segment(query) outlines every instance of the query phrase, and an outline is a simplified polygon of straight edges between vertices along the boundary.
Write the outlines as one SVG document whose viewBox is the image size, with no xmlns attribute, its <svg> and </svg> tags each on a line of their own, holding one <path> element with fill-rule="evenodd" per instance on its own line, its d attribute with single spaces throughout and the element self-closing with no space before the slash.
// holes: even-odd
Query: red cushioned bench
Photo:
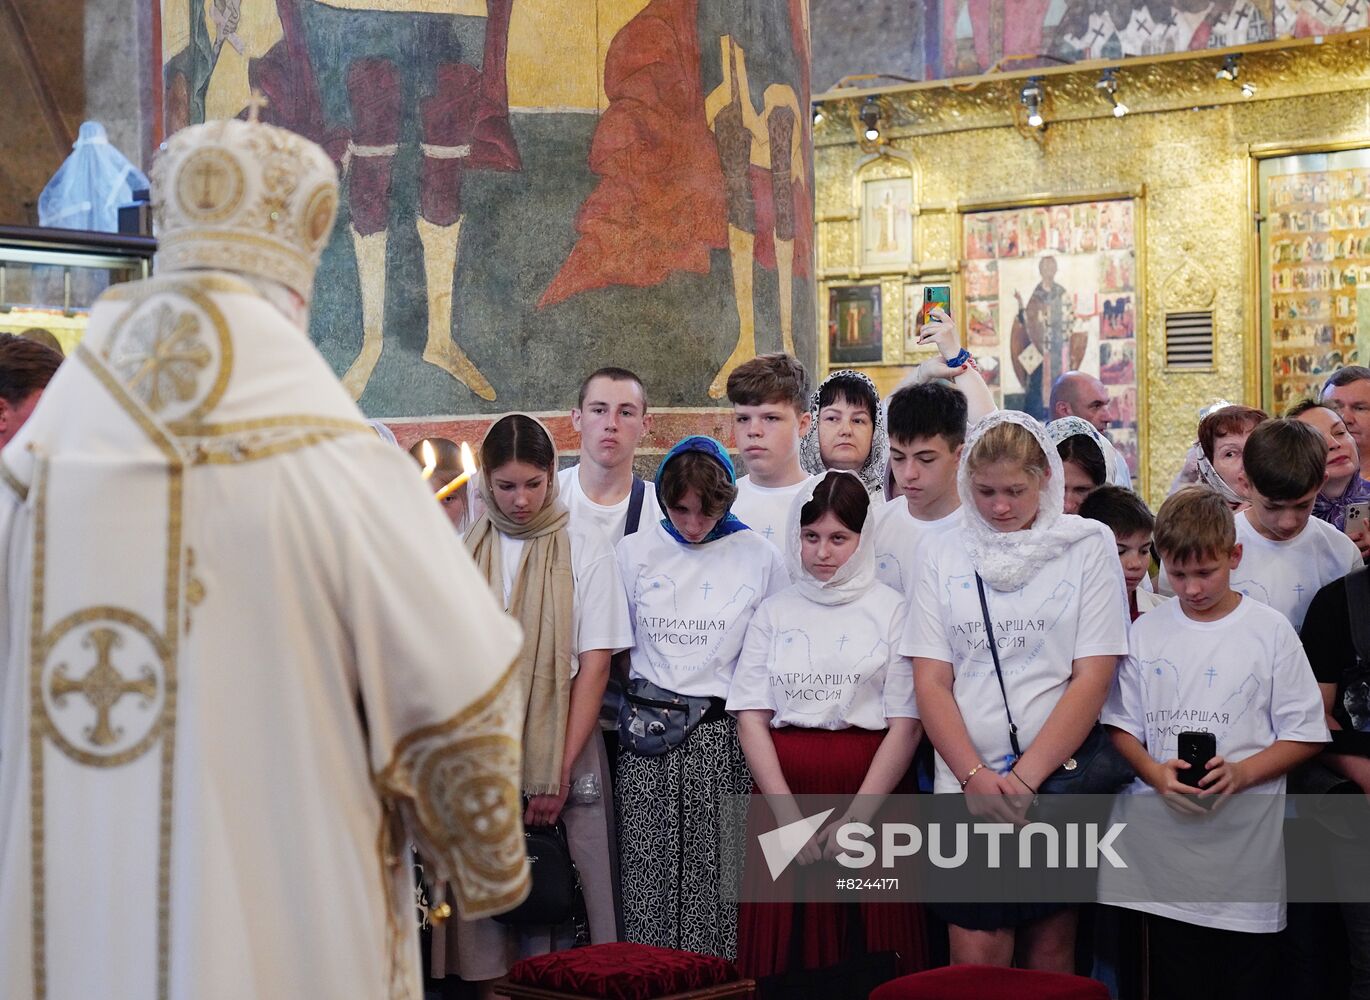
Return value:
<svg viewBox="0 0 1370 1000">
<path fill-rule="evenodd" d="M 755 989 L 754 981 L 742 978 L 733 964 L 717 957 L 638 944 L 610 943 L 566 950 L 526 959 L 514 964 L 505 980 L 495 985 L 494 992 L 514 1000 L 722 1000 L 726 998 L 753 998 Z"/>
</svg>

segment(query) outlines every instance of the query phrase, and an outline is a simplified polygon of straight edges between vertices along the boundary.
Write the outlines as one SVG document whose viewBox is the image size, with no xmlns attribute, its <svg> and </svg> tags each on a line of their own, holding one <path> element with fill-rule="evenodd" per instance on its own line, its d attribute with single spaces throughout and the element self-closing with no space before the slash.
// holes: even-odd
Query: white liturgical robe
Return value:
<svg viewBox="0 0 1370 1000">
<path fill-rule="evenodd" d="M 521 642 L 407 457 L 371 432 L 309 340 L 247 283 L 226 274 L 184 272 L 112 289 L 95 306 L 85 342 L 60 370 L 20 435 L 0 456 L 0 605 L 6 612 L 0 647 L 0 997 L 231 1000 L 274 997 L 421 998 L 415 903 L 408 843 L 416 844 L 432 877 L 450 879 L 456 909 L 469 918 L 509 909 L 528 891 L 519 802 L 519 680 L 508 671 Z"/>
</svg>

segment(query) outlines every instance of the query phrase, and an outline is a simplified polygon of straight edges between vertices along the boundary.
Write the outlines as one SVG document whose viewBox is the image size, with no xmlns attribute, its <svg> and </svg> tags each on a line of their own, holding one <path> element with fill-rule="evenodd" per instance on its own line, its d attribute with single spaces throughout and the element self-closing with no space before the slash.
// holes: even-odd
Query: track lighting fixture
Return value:
<svg viewBox="0 0 1370 1000">
<path fill-rule="evenodd" d="M 1043 95 L 1041 84 L 1041 77 L 1034 76 L 1029 79 L 1020 91 L 1020 100 L 1027 113 L 1027 124 L 1033 128 L 1041 128 L 1045 124 L 1041 112 L 1041 103 Z"/>
<path fill-rule="evenodd" d="M 873 97 L 868 96 L 863 104 L 860 115 L 861 120 L 864 127 L 864 136 L 867 141 L 872 142 L 878 141 L 880 137 L 880 108 Z"/>
<path fill-rule="evenodd" d="M 1118 83 L 1116 77 L 1116 69 L 1108 68 L 1103 71 L 1102 76 L 1096 84 L 1096 88 L 1104 92 L 1112 102 L 1113 115 L 1118 118 L 1123 117 L 1129 113 L 1129 108 L 1117 98 Z"/>
<path fill-rule="evenodd" d="M 1230 54 L 1225 57 L 1222 67 L 1215 74 L 1216 79 L 1227 81 L 1235 81 L 1240 74 L 1239 55 L 1235 54 Z"/>
</svg>

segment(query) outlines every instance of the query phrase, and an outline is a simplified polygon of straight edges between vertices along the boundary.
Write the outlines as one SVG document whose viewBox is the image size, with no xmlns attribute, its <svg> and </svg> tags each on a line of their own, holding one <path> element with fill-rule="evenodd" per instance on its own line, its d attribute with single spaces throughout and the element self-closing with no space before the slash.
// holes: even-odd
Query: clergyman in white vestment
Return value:
<svg viewBox="0 0 1370 1000">
<path fill-rule="evenodd" d="M 210 1000 L 422 997 L 410 843 L 434 879 L 450 881 L 455 908 L 466 918 L 494 914 L 520 903 L 529 883 L 520 816 L 519 682 L 508 674 L 522 637 L 502 612 L 406 454 L 375 436 L 304 332 L 314 269 L 334 224 L 336 173 L 322 150 L 287 132 L 252 122 L 218 121 L 175 134 L 156 161 L 153 203 L 160 241 L 156 278 L 111 289 L 94 307 L 86 340 L 59 372 L 27 426 L 0 456 L 0 609 L 0 998 Z"/>
</svg>

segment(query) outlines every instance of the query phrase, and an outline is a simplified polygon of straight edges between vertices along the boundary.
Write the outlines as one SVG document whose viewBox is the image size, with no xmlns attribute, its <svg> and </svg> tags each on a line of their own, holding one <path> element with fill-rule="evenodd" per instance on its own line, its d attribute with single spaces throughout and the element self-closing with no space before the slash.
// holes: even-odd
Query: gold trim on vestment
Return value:
<svg viewBox="0 0 1370 1000">
<path fill-rule="evenodd" d="M 520 774 L 521 692 L 512 663 L 489 691 L 445 722 L 422 727 L 399 739 L 389 764 L 374 777 L 381 797 L 395 804 L 410 821 L 408 829 L 422 856 L 434 863 L 435 877 L 451 884 L 461 916 L 468 920 L 506 911 L 526 897 L 531 882 L 521 831 L 522 803 L 518 779 L 508 776 Z"/>
<path fill-rule="evenodd" d="M 52 692 L 53 682 L 42 686 L 41 679 L 47 672 L 46 667 L 59 641 L 69 633 L 98 622 L 113 622 L 127 627 L 143 636 L 157 653 L 161 670 L 155 678 L 161 690 L 165 709 L 169 658 L 165 641 L 143 617 L 126 609 L 110 606 L 97 606 L 83 609 L 66 617 L 51 628 L 32 646 L 35 662 L 40 673 L 40 687 L 44 697 L 41 706 L 50 740 L 67 757 L 81 764 L 93 767 L 116 767 L 132 762 L 147 752 L 160 736 L 166 719 L 164 709 L 152 722 L 143 738 L 132 746 L 113 754 L 92 753 L 75 745 L 61 729 L 48 711 L 46 695 Z"/>
<path fill-rule="evenodd" d="M 194 426 L 212 411 L 223 397 L 232 374 L 234 355 L 232 338 L 226 318 L 201 286 L 198 279 L 182 278 L 178 281 L 169 277 L 164 282 L 142 289 L 131 298 L 129 307 L 112 326 L 101 350 L 101 355 L 107 367 L 112 367 L 112 353 L 130 325 L 142 319 L 141 307 L 150 300 L 159 296 L 178 297 L 187 300 L 209 319 L 219 348 L 217 372 L 207 391 L 195 394 L 200 400 L 188 413 L 166 420 L 167 427 L 178 433 L 177 426 Z M 154 412 L 160 409 L 152 396 L 147 407 Z M 257 295 L 249 286 L 245 286 L 246 294 Z M 125 384 L 131 393 L 134 387 Z"/>
<path fill-rule="evenodd" d="M 168 482 L 164 625 L 162 648 L 164 652 L 163 701 L 160 721 L 156 727 L 162 752 L 159 786 L 157 921 L 157 1000 L 165 1000 L 169 993 L 170 895 L 177 677 L 179 646 L 181 576 L 184 565 L 182 554 L 184 466 L 181 453 L 173 440 L 94 353 L 81 344 L 75 354 L 166 457 Z M 38 598 L 42 591 L 44 573 L 39 546 L 35 545 L 34 587 L 35 627 L 42 633 L 42 605 Z M 232 353 L 221 356 L 221 371 L 226 370 Z M 40 527 L 45 513 L 40 501 L 38 515 Z M 42 659 L 34 658 L 35 669 L 41 670 Z"/>
<path fill-rule="evenodd" d="M 26 501 L 29 491 L 27 486 L 21 482 L 8 465 L 0 457 L 0 481 L 9 487 L 17 496 L 19 500 Z"/>
<path fill-rule="evenodd" d="M 45 545 L 46 541 L 46 491 L 48 468 L 46 460 L 40 458 L 36 464 L 33 488 L 35 496 L 32 587 L 30 616 L 29 707 L 30 751 L 31 867 L 33 970 L 34 1000 L 46 1000 L 46 914 L 43 739 L 46 714 L 42 709 L 42 657 L 38 655 L 43 635 Z"/>
<path fill-rule="evenodd" d="M 190 461 L 195 465 L 225 465 L 238 464 L 272 457 L 294 451 L 338 438 L 345 434 L 358 433 L 354 430 L 310 433 L 265 444 L 252 444 L 239 441 L 230 441 L 219 450 L 211 450 L 203 444 L 196 445 Z M 372 433 L 369 428 L 363 428 L 366 433 Z"/>
<path fill-rule="evenodd" d="M 172 287 L 178 287 L 190 283 L 203 292 L 210 293 L 239 294 L 260 297 L 260 293 L 249 283 L 241 279 L 225 273 L 209 272 L 192 275 L 185 272 L 171 272 L 136 282 L 128 282 L 112 286 L 100 295 L 99 301 L 118 302 L 134 302 Z"/>
<path fill-rule="evenodd" d="M 246 431 L 288 428 L 374 432 L 366 423 L 350 419 L 303 414 L 219 423 L 200 423 L 182 430 L 180 421 L 171 425 L 172 430 L 194 437 L 216 436 L 240 433 Z"/>
</svg>

